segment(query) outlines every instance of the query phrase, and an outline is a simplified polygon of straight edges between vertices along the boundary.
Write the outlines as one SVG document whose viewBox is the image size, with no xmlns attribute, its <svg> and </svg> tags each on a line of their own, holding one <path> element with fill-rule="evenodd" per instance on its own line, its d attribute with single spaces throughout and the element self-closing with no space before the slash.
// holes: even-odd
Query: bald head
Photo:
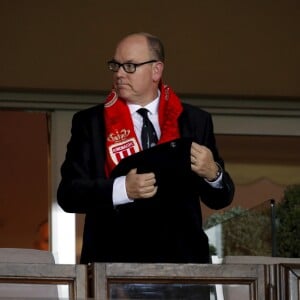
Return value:
<svg viewBox="0 0 300 300">
<path fill-rule="evenodd" d="M 133 33 L 126 36 L 119 42 L 119 44 L 128 39 L 130 40 L 137 39 L 141 40 L 145 40 L 146 43 L 150 54 L 153 58 L 162 62 L 165 62 L 165 54 L 164 47 L 161 41 L 158 37 L 146 32 L 136 32 L 138 33 Z"/>
</svg>

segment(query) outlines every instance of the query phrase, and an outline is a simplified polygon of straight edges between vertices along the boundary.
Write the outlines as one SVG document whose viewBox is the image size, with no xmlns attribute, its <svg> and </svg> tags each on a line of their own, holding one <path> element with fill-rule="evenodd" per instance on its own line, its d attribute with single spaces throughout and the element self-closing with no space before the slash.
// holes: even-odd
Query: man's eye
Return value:
<svg viewBox="0 0 300 300">
<path fill-rule="evenodd" d="M 134 64 L 129 63 L 124 65 L 126 66 L 124 67 L 128 67 L 126 68 L 130 69 L 134 68 Z"/>
</svg>

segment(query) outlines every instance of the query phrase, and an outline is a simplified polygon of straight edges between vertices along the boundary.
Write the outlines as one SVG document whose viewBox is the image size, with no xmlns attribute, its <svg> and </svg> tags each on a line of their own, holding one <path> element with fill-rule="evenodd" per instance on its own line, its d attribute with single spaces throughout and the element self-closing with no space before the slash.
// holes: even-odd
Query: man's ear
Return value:
<svg viewBox="0 0 300 300">
<path fill-rule="evenodd" d="M 161 79 L 163 72 L 164 67 L 164 63 L 159 61 L 157 62 L 155 62 L 153 66 L 153 79 L 156 83 L 157 82 Z"/>
</svg>

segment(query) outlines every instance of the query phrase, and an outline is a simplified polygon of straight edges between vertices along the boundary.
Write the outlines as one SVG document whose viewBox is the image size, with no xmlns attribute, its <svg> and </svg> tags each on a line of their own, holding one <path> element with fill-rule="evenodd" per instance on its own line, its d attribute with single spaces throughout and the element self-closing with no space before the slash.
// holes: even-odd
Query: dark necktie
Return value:
<svg viewBox="0 0 300 300">
<path fill-rule="evenodd" d="M 136 111 L 143 117 L 143 124 L 141 133 L 141 137 L 142 145 L 143 149 L 146 149 L 152 147 L 156 144 L 158 140 L 157 135 L 155 131 L 154 127 L 151 121 L 149 120 L 148 115 L 148 110 L 144 108 L 140 108 L 140 109 Z"/>
</svg>

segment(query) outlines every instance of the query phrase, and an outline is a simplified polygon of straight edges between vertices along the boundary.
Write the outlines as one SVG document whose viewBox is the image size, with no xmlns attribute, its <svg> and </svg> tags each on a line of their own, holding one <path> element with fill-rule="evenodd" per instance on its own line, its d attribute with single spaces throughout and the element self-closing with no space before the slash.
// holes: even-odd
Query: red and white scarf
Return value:
<svg viewBox="0 0 300 300">
<path fill-rule="evenodd" d="M 113 90 L 108 96 L 104 105 L 104 116 L 106 131 L 106 163 L 105 167 L 107 176 L 110 174 L 114 167 L 118 164 L 120 160 L 128 156 L 141 151 L 141 147 L 136 136 L 133 123 L 128 106 L 125 100 L 118 97 L 117 93 Z M 158 142 L 158 144 L 170 141 L 179 137 L 180 135 L 177 120 L 182 111 L 182 105 L 179 99 L 172 89 L 166 85 L 160 84 L 160 90 L 161 94 L 158 109 L 158 117 L 161 130 L 161 136 Z"/>
</svg>

